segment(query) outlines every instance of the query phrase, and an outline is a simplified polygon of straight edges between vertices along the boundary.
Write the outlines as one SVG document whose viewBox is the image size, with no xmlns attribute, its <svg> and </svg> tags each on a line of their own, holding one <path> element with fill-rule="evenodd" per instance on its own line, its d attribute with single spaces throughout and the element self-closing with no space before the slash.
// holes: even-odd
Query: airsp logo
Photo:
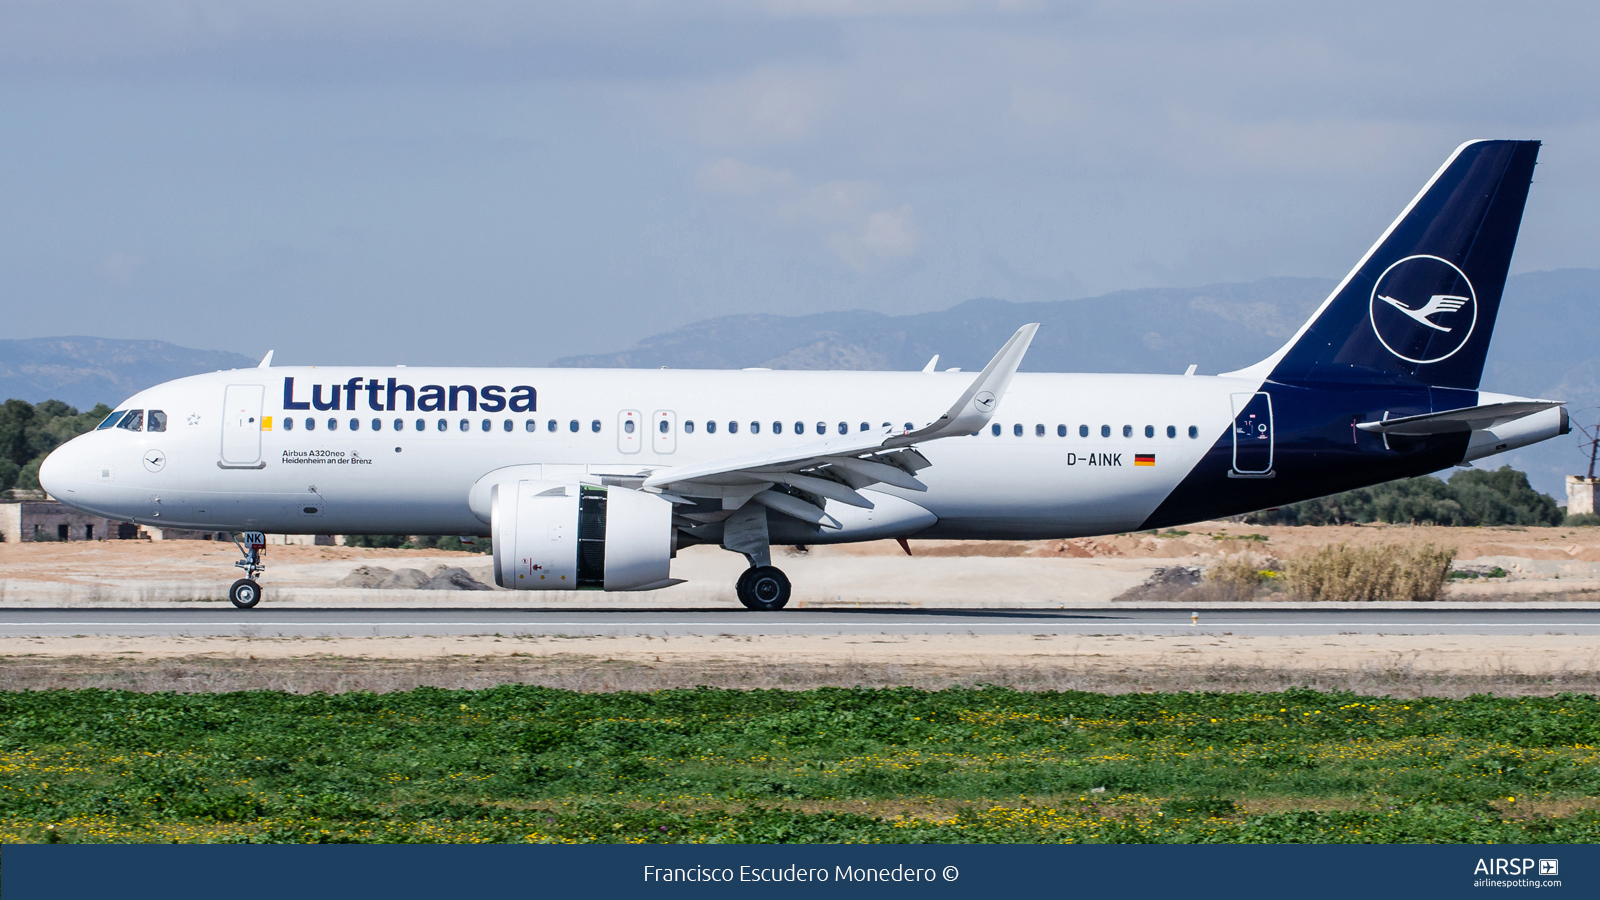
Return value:
<svg viewBox="0 0 1600 900">
<path fill-rule="evenodd" d="M 1376 335 L 1385 348 L 1401 359 L 1411 363 L 1424 364 L 1440 362 L 1457 352 L 1469 339 L 1475 326 L 1477 314 L 1476 298 L 1470 281 L 1458 267 L 1441 258 L 1427 255 L 1414 255 L 1395 262 L 1377 279 L 1370 302 L 1369 315 Z"/>
</svg>

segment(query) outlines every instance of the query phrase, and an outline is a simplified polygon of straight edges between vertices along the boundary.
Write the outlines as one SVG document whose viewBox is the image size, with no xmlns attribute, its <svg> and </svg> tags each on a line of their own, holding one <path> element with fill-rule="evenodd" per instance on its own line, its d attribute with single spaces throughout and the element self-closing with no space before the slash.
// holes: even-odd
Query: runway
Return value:
<svg viewBox="0 0 1600 900">
<path fill-rule="evenodd" d="M 0 637 L 68 636 L 235 637 L 266 638 L 463 636 L 468 635 L 538 636 L 899 635 L 1196 635 L 1478 634 L 1483 635 L 1553 634 L 1600 635 L 1600 607 L 1528 609 L 1505 606 L 1485 609 L 1290 609 L 1259 607 L 1202 610 L 1197 625 L 1188 612 L 1171 609 L 1035 609 L 799 610 L 772 612 L 720 609 L 686 610 L 614 609 L 599 610 L 413 609 L 37 609 L 0 609 Z"/>
</svg>

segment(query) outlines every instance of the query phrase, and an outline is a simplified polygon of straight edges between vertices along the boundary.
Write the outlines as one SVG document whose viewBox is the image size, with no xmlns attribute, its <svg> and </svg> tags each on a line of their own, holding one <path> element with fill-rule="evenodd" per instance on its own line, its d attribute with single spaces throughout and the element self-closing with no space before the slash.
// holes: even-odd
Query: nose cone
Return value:
<svg viewBox="0 0 1600 900">
<path fill-rule="evenodd" d="M 54 498 L 70 503 L 76 493 L 74 481 L 78 480 L 74 458 L 81 454 L 69 441 L 51 452 L 42 463 L 39 472 L 40 485 Z"/>
</svg>

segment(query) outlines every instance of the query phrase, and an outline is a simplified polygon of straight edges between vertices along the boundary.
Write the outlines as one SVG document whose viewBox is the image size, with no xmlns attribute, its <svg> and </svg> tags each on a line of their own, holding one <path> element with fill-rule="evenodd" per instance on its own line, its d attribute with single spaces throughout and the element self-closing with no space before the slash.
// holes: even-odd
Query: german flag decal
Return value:
<svg viewBox="0 0 1600 900">
<path fill-rule="evenodd" d="M 1135 466 L 1155 466 L 1155 454 L 1135 454 Z"/>
</svg>

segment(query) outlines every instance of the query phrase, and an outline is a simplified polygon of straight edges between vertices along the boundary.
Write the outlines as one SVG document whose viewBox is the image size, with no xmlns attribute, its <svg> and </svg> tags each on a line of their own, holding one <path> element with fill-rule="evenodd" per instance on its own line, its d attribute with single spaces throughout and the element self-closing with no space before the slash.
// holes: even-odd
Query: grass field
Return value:
<svg viewBox="0 0 1600 900">
<path fill-rule="evenodd" d="M 706 689 L 597 694 L 518 686 L 479 691 L 418 690 L 384 694 L 150 694 L 94 690 L 0 693 L 0 841 L 933 842 L 1600 842 L 1600 700 L 1592 696 L 1396 700 L 1302 691 L 1267 694 L 1120 694 L 1022 692 L 1005 689 L 744 691 Z"/>
</svg>

